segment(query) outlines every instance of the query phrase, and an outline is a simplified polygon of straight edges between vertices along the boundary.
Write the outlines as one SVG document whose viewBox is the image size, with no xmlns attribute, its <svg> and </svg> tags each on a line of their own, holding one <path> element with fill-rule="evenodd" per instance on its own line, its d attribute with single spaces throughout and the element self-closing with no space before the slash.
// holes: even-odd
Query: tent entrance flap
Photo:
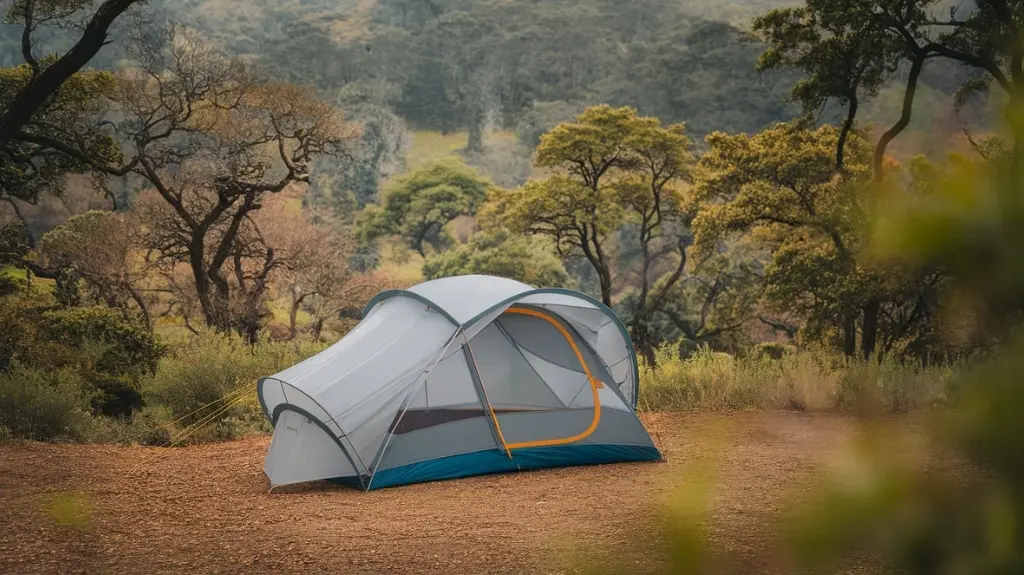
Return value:
<svg viewBox="0 0 1024 575">
<path fill-rule="evenodd" d="M 603 385 L 592 374 L 572 334 L 550 313 L 533 308 L 511 307 L 504 312 L 529 322 L 530 332 L 549 340 L 553 334 L 556 338 L 555 343 L 573 356 L 576 370 L 538 371 L 527 360 L 519 343 L 497 324 L 491 325 L 474 338 L 472 352 L 476 374 L 479 378 L 483 396 L 500 442 L 507 453 L 515 449 L 564 445 L 583 440 L 595 432 L 602 416 L 598 390 Z M 574 408 L 572 400 L 566 401 L 554 389 L 575 386 L 574 396 L 589 395 L 589 400 Z M 575 417 L 544 417 L 542 421 L 536 417 L 556 412 L 572 413 Z"/>
</svg>

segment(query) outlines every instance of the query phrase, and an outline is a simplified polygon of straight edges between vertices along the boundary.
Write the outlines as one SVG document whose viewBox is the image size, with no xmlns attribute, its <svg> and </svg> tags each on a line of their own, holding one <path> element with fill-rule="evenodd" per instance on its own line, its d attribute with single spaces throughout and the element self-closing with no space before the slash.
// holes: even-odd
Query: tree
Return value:
<svg viewBox="0 0 1024 575">
<path fill-rule="evenodd" d="M 103 129 L 103 118 L 108 108 L 108 99 L 114 91 L 115 80 L 112 74 L 104 72 L 80 72 L 67 79 L 53 96 L 35 108 L 31 118 L 21 123 L 17 138 L 0 147 L 0 200 L 7 202 L 21 220 L 25 220 L 19 201 L 34 205 L 45 192 L 59 195 L 63 190 L 67 174 L 95 172 L 99 169 L 109 169 L 121 161 L 121 151 L 108 130 Z M 14 98 L 31 82 L 33 70 L 26 64 L 16 68 L 0 70 L 0 102 L 6 107 L 12 105 Z M 30 244 L 34 245 L 34 237 L 29 235 Z"/>
<path fill-rule="evenodd" d="M 646 355 L 650 365 L 654 366 L 655 340 L 650 332 L 650 326 L 656 312 L 664 307 L 670 293 L 683 277 L 687 261 L 687 249 L 692 239 L 688 228 L 691 218 L 681 184 L 689 180 L 693 159 L 689 152 L 690 144 L 682 124 L 662 128 L 655 119 L 644 119 L 633 126 L 626 142 L 628 155 L 623 164 L 629 171 L 612 182 L 617 200 L 626 212 L 626 221 L 636 227 L 639 247 L 639 287 L 630 325 L 631 336 L 636 346 Z M 669 261 L 674 257 L 679 259 L 673 263 Z"/>
<path fill-rule="evenodd" d="M 755 243 L 739 241 L 728 246 L 722 251 L 695 263 L 687 276 L 673 285 L 664 302 L 653 314 L 649 323 L 653 342 L 679 341 L 691 349 L 703 344 L 709 344 L 719 348 L 726 347 L 730 340 L 735 341 L 737 332 L 753 317 L 763 292 L 763 257 Z M 632 301 L 636 296 L 632 294 L 619 303 L 625 321 L 631 321 L 632 310 L 638 306 Z M 660 290 L 666 278 L 662 278 L 653 287 Z"/>
<path fill-rule="evenodd" d="M 760 61 L 761 68 L 797 67 L 809 75 L 794 88 L 794 95 L 810 110 L 833 98 L 849 104 L 847 118 L 837 144 L 837 166 L 842 168 L 845 136 L 853 125 L 857 110 L 858 89 L 872 96 L 881 83 L 894 73 L 902 60 L 910 61 L 900 118 L 880 135 L 874 147 L 872 165 L 875 183 L 880 185 L 885 177 L 885 151 L 910 123 L 919 79 L 926 61 L 941 57 L 961 63 L 982 72 L 983 76 L 970 78 L 961 88 L 956 100 L 961 104 L 971 92 L 984 91 L 994 82 L 1003 89 L 1013 106 L 1020 107 L 1024 93 L 1024 40 L 1018 32 L 1024 24 L 1024 7 L 1017 0 L 988 0 L 976 3 L 974 9 L 953 8 L 946 19 L 934 17 L 931 13 L 938 0 L 910 0 L 895 3 L 876 0 L 812 0 L 805 7 L 775 10 L 755 22 L 755 28 L 765 36 L 770 45 Z M 870 301 L 864 308 L 864 350 L 868 355 L 874 350 L 880 301 Z"/>
<path fill-rule="evenodd" d="M 124 117 L 118 128 L 134 148 L 131 169 L 155 189 L 157 201 L 142 204 L 150 245 L 169 266 L 186 263 L 191 273 L 197 301 L 207 324 L 221 330 L 233 329 L 254 338 L 262 313 L 259 307 L 271 273 L 278 264 L 272 247 L 267 246 L 250 215 L 261 208 L 265 196 L 308 182 L 311 162 L 319 156 L 345 157 L 358 131 L 344 122 L 341 113 L 306 89 L 266 81 L 241 60 L 229 59 L 198 41 L 192 32 L 173 25 L 156 39 L 148 38 L 133 44 L 133 54 L 139 65 L 123 77 L 116 98 Z"/>
<path fill-rule="evenodd" d="M 140 314 L 145 326 L 152 327 L 150 304 L 146 286 L 149 275 L 153 270 L 150 255 L 143 253 L 141 233 L 134 214 L 91 211 L 71 218 L 42 237 L 40 251 L 48 268 L 73 274 L 87 286 L 92 301 L 127 313 L 132 309 Z"/>
<path fill-rule="evenodd" d="M 361 274 L 353 270 L 349 263 L 356 244 L 350 230 L 339 228 L 313 210 L 296 210 L 294 204 L 281 198 L 275 199 L 253 216 L 262 231 L 266 242 L 275 250 L 276 256 L 282 263 L 274 274 L 273 283 L 278 293 L 286 292 L 289 302 L 289 340 L 298 336 L 298 314 L 302 309 L 311 315 L 309 329 L 314 339 L 319 339 L 326 321 L 335 318 L 361 318 L 362 305 L 376 293 L 391 286 L 386 275 L 378 273 Z"/>
<path fill-rule="evenodd" d="M 452 246 L 453 240 L 444 227 L 458 216 L 472 216 L 486 198 L 490 184 L 479 178 L 475 172 L 458 161 L 446 161 L 419 169 L 398 178 L 385 189 L 379 206 L 369 204 L 358 220 L 358 233 L 361 241 L 370 242 L 380 237 L 391 235 L 400 236 L 407 245 L 425 258 L 427 244 L 437 253 Z"/>
<path fill-rule="evenodd" d="M 706 252 L 713 250 L 729 231 L 744 231 L 763 226 L 778 232 L 771 239 L 777 244 L 768 273 L 767 286 L 770 292 L 775 284 L 771 280 L 773 270 L 778 270 L 777 279 L 793 278 L 787 285 L 799 286 L 797 294 L 779 292 L 779 297 L 813 295 L 789 301 L 790 306 L 806 300 L 813 309 L 808 310 L 812 325 L 840 325 L 843 331 L 843 350 L 851 356 L 855 351 L 855 311 L 861 284 L 847 281 L 854 276 L 856 246 L 863 223 L 854 219 L 861 211 L 851 180 L 837 172 L 833 154 L 841 132 L 830 126 L 811 131 L 788 125 L 778 125 L 753 136 L 716 134 L 709 136 L 710 151 L 701 159 L 702 179 L 698 186 L 698 197 L 711 203 L 701 210 L 694 222 L 698 248 Z M 855 137 L 850 140 L 844 174 L 862 174 L 866 168 L 864 139 Z M 788 234 L 793 228 L 806 233 Z"/>
<path fill-rule="evenodd" d="M 833 100 L 848 110 L 836 144 L 835 165 L 839 171 L 845 167 L 845 144 L 852 131 L 862 97 L 875 96 L 883 83 L 896 71 L 903 56 L 903 40 L 876 25 L 876 18 L 868 3 L 858 0 L 810 0 L 806 6 L 774 10 L 754 21 L 753 30 L 763 36 L 768 44 L 758 63 L 758 69 L 798 68 L 807 75 L 793 86 L 792 97 L 803 105 L 805 114 L 811 116 Z"/>
<path fill-rule="evenodd" d="M 505 227 L 514 233 L 543 235 L 551 238 L 559 255 L 564 258 L 582 254 L 598 274 L 602 302 L 612 305 L 614 235 L 625 223 L 636 228 L 640 269 L 634 270 L 640 284 L 631 331 L 638 348 L 653 362 L 654 344 L 648 333 L 653 313 L 663 305 L 668 293 L 683 275 L 689 238 L 683 183 L 687 182 L 692 159 L 683 125 L 662 128 L 656 119 L 639 117 L 634 109 L 603 106 L 590 107 L 573 122 L 564 123 L 542 136 L 535 163 L 555 172 L 545 180 L 531 181 L 518 190 L 494 192 L 484 217 L 491 227 Z M 657 289 L 652 289 L 653 281 L 667 273 Z"/>
<path fill-rule="evenodd" d="M 22 25 L 22 55 L 30 71 L 30 78 L 4 101 L 4 111 L 0 119 L 0 149 L 5 149 L 13 142 L 21 138 L 22 131 L 41 109 L 52 104 L 51 100 L 60 90 L 63 85 L 77 73 L 108 43 L 107 34 L 114 21 L 132 6 L 143 0 L 105 0 L 94 12 L 85 26 L 82 35 L 70 50 L 58 58 L 40 59 L 33 52 L 34 48 L 32 34 L 41 26 L 48 23 L 66 23 L 94 4 L 88 0 L 16 0 L 7 15 L 7 20 Z"/>
<path fill-rule="evenodd" d="M 489 232 L 480 232 L 471 236 L 469 241 L 454 248 L 431 256 L 423 263 L 422 271 L 425 279 L 430 280 L 445 277 L 472 274 L 493 275 L 508 278 L 539 287 L 566 287 L 570 280 L 561 262 L 551 254 L 550 249 L 527 237 L 515 236 L 504 230 Z"/>
<path fill-rule="evenodd" d="M 871 150 L 867 141 L 856 133 L 847 141 L 847 162 L 842 173 L 836 170 L 833 153 L 841 131 L 827 124 L 813 131 L 796 125 L 779 125 L 752 136 L 714 134 L 707 139 L 711 149 L 699 162 L 702 176 L 696 190 L 704 204 L 694 221 L 697 249 L 710 254 L 733 232 L 756 234 L 772 254 L 765 271 L 765 298 L 779 307 L 799 311 L 807 319 L 806 334 L 827 339 L 831 330 L 840 330 L 843 351 L 852 356 L 856 351 L 857 318 L 861 318 L 862 352 L 865 357 L 874 353 L 880 330 L 886 343 L 895 341 L 884 334 L 907 335 L 930 319 L 942 275 L 938 270 L 881 266 L 861 258 L 878 205 L 870 194 Z M 917 311 L 908 315 L 909 324 L 900 325 L 901 310 L 919 300 Z"/>
<path fill-rule="evenodd" d="M 369 88 L 359 85 L 351 85 L 339 91 L 338 102 L 345 111 L 349 121 L 360 126 L 362 134 L 351 159 L 321 158 L 315 165 L 307 203 L 330 206 L 339 218 L 348 220 L 354 217 L 354 212 L 377 200 L 380 181 L 404 171 L 405 154 L 408 141 L 405 126 L 401 119 L 385 108 L 374 103 Z"/>
<path fill-rule="evenodd" d="M 488 9 L 470 12 L 452 12 L 443 14 L 433 22 L 428 32 L 431 41 L 430 45 L 440 57 L 440 62 L 445 78 L 445 87 L 468 130 L 466 150 L 473 153 L 484 152 L 483 135 L 494 92 L 495 76 L 495 38 L 502 32 L 491 17 L 491 13 Z"/>
<path fill-rule="evenodd" d="M 805 7 L 774 10 L 755 21 L 754 28 L 764 36 L 769 45 L 760 62 L 761 69 L 793 67 L 803 70 L 808 76 L 796 85 L 793 94 L 810 112 L 832 99 L 849 105 L 845 126 L 852 126 L 857 111 L 858 93 L 874 95 L 880 84 L 896 72 L 901 61 L 910 62 L 910 68 L 906 78 L 900 118 L 880 136 L 875 145 L 873 164 L 876 182 L 882 181 L 885 151 L 890 143 L 910 124 L 919 79 L 926 62 L 937 57 L 951 60 L 979 70 L 983 75 L 969 78 L 962 86 L 957 98 L 961 104 L 971 92 L 986 91 L 994 81 L 1017 106 L 1024 97 L 1024 41 L 1019 32 L 1024 23 L 1024 7 L 1019 0 L 980 0 L 969 7 L 957 6 L 950 9 L 945 19 L 932 14 L 940 4 L 939 0 L 905 0 L 898 2 L 879 0 L 809 0 Z M 840 166 L 844 139 L 839 139 L 837 151 Z"/>
<path fill-rule="evenodd" d="M 564 122 L 571 121 L 586 109 L 583 105 L 561 101 L 552 102 L 534 102 L 531 108 L 525 112 L 516 127 L 517 139 L 525 146 L 532 150 L 539 146 L 542 135 Z"/>
<path fill-rule="evenodd" d="M 755 132 L 775 122 L 792 119 L 799 112 L 786 99 L 786 92 L 791 85 L 793 74 L 771 72 L 751 74 L 764 47 L 748 32 L 719 21 L 694 20 L 689 14 L 674 14 L 658 22 L 651 38 L 633 40 L 618 51 L 614 67 L 600 84 L 600 101 L 634 106 L 644 115 L 656 116 L 668 123 L 685 121 L 690 134 L 701 138 L 712 131 L 739 132 Z"/>
</svg>

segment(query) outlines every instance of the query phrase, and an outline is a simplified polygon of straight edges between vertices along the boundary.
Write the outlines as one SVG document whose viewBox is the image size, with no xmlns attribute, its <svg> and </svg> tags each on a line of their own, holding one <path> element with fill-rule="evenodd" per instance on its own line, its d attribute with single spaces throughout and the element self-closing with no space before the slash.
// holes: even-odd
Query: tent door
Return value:
<svg viewBox="0 0 1024 575">
<path fill-rule="evenodd" d="M 545 391 L 536 390 L 528 392 L 518 390 L 520 397 L 502 400 L 516 394 L 517 390 L 508 390 L 509 386 L 520 385 L 519 381 L 501 381 L 509 376 L 509 372 L 490 367 L 486 361 L 482 366 L 470 342 L 466 342 L 466 350 L 471 362 L 474 377 L 479 380 L 481 400 L 488 410 L 500 448 L 511 456 L 514 449 L 543 447 L 569 444 L 586 438 L 596 430 L 600 421 L 601 411 L 598 390 L 603 385 L 590 371 L 573 337 L 559 321 L 548 313 L 532 308 L 510 307 L 505 313 L 532 317 L 554 327 L 567 342 L 586 377 L 587 383 L 580 393 L 592 393 L 593 407 L 570 410 L 560 403 L 538 374 L 530 372 L 537 378 L 534 384 Z M 504 430 L 501 424 L 502 419 L 511 424 L 511 418 L 533 417 L 534 413 L 544 418 L 544 425 L 518 431 L 510 425 Z M 526 395 L 534 395 L 526 403 L 543 404 L 545 399 L 537 396 L 547 392 L 554 399 L 551 405 L 545 407 L 537 406 L 527 410 L 511 408 L 505 403 L 516 403 Z M 488 337 L 495 339 L 494 333 L 499 331 L 496 325 L 492 325 L 479 335 L 481 346 L 489 357 L 495 355 L 486 343 Z M 526 361 L 515 349 L 514 344 L 509 340 L 507 352 Z M 538 438 L 537 430 L 550 427 L 557 430 Z M 587 420 L 577 424 L 582 414 Z M 535 412 L 523 415 L 522 411 Z"/>
</svg>

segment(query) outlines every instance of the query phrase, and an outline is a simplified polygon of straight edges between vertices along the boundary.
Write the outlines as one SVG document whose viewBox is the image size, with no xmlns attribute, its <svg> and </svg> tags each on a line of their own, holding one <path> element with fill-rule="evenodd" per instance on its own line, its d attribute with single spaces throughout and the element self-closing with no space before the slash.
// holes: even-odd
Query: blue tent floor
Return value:
<svg viewBox="0 0 1024 575">
<path fill-rule="evenodd" d="M 660 460 L 661 456 L 658 450 L 652 446 L 636 445 L 578 444 L 573 445 L 527 448 L 513 450 L 511 459 L 504 451 L 490 450 L 452 456 L 382 470 L 374 475 L 368 486 L 372 490 L 416 483 L 509 472 L 573 466 Z M 365 488 L 355 476 L 332 480 L 337 483 L 360 488 Z"/>
</svg>

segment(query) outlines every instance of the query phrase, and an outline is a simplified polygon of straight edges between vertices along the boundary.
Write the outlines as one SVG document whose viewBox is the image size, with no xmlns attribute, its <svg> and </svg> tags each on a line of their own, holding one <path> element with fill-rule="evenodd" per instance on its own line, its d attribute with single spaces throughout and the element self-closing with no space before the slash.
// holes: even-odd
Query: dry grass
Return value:
<svg viewBox="0 0 1024 575">
<path fill-rule="evenodd" d="M 719 411 L 751 409 L 794 409 L 802 411 L 836 410 L 861 413 L 893 412 L 899 413 L 945 405 L 954 399 L 956 382 L 962 366 L 950 365 L 926 367 L 912 361 L 902 362 L 887 360 L 882 362 L 854 360 L 823 352 L 803 352 L 785 356 L 779 360 L 755 358 L 738 358 L 704 348 L 685 359 L 680 359 L 674 348 L 666 347 L 657 353 L 657 370 L 642 369 L 640 405 L 648 410 Z"/>
<path fill-rule="evenodd" d="M 409 147 L 406 154 L 406 162 L 409 170 L 438 162 L 451 157 L 461 157 L 459 151 L 465 147 L 468 137 L 468 132 L 464 131 L 454 132 L 443 135 L 439 132 L 431 131 L 413 131 L 410 135 Z M 485 139 L 485 147 L 488 142 L 497 141 L 514 141 L 516 137 L 514 132 L 508 131 L 496 131 L 486 134 Z"/>
</svg>

